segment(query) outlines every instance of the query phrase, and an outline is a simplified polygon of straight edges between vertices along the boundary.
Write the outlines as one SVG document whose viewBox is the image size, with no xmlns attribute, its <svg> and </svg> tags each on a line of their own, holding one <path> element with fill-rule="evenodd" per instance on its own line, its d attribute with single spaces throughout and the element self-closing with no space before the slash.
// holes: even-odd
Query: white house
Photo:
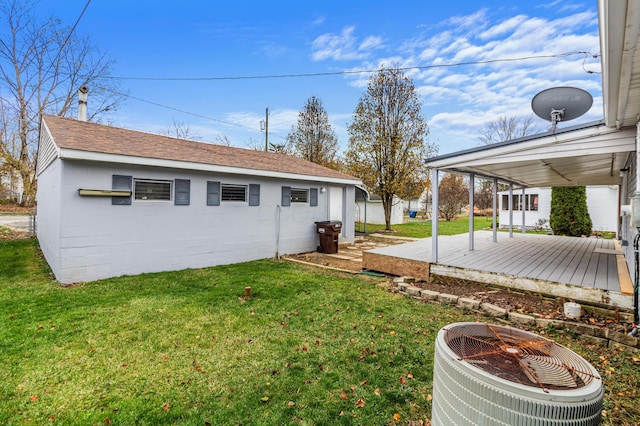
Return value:
<svg viewBox="0 0 640 426">
<path fill-rule="evenodd" d="M 355 218 L 356 222 L 364 224 L 386 224 L 384 210 L 381 197 L 366 190 L 364 187 L 358 186 L 355 193 Z M 394 201 L 392 207 L 391 216 L 390 225 L 402 224 L 404 221 L 404 202 L 399 198 L 394 196 Z"/>
<path fill-rule="evenodd" d="M 551 209 L 551 187 L 540 187 L 538 188 L 526 188 L 523 198 L 521 189 L 513 189 L 513 227 L 522 228 L 522 212 L 524 200 L 525 227 L 530 228 L 540 227 L 548 229 Z M 587 206 L 592 222 L 593 231 L 618 232 L 618 185 L 613 185 L 586 186 Z M 499 223 L 502 228 L 508 227 L 510 220 L 508 191 L 498 192 L 499 198 Z"/>
<path fill-rule="evenodd" d="M 43 114 L 41 119 L 38 163 L 37 234 L 42 250 L 56 277 L 62 283 L 80 282 L 124 275 L 203 267 L 247 261 L 315 250 L 319 244 L 315 221 L 339 220 L 343 222 L 341 240 L 354 240 L 354 189 L 358 179 L 298 158 L 277 154 L 184 140 Z"/>
</svg>

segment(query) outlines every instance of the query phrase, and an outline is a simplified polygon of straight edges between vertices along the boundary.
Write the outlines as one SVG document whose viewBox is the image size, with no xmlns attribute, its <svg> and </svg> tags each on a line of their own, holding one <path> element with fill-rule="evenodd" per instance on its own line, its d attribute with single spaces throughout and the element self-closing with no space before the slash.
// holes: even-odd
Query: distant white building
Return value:
<svg viewBox="0 0 640 426">
<path fill-rule="evenodd" d="M 355 211 L 354 215 L 356 223 L 369 224 L 386 224 L 383 205 L 380 197 L 367 191 L 364 187 L 356 186 L 355 197 Z M 391 215 L 391 225 L 402 224 L 404 221 L 404 201 L 397 197 L 394 198 Z"/>
<path fill-rule="evenodd" d="M 551 204 L 551 188 L 525 188 L 524 200 L 522 196 L 522 189 L 513 189 L 513 226 L 521 229 L 522 223 L 522 208 L 524 204 L 525 224 L 527 228 L 541 227 L 539 228 L 550 229 L 549 223 Z M 593 231 L 612 232 L 618 232 L 618 186 L 614 185 L 606 186 L 587 186 L 586 190 L 588 211 L 592 221 L 592 227 Z M 499 192 L 499 222 L 501 227 L 508 227 L 509 223 L 509 191 Z"/>
</svg>

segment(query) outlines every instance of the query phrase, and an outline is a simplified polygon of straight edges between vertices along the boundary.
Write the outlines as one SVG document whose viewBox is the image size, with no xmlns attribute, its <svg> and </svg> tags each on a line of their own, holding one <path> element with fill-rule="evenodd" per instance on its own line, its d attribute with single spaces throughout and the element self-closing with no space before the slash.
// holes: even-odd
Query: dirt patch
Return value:
<svg viewBox="0 0 640 426">
<path fill-rule="evenodd" d="M 414 285 L 421 288 L 477 300 L 483 303 L 490 303 L 508 310 L 540 318 L 562 320 L 566 320 L 564 313 L 564 303 L 569 300 L 548 297 L 535 293 L 509 289 L 476 282 L 447 277 L 437 277 L 436 281 L 418 281 Z M 406 241 L 387 238 L 367 238 L 359 238 L 352 246 L 341 246 L 338 255 L 330 255 L 323 253 L 306 253 L 287 257 L 297 260 L 326 267 L 350 271 L 355 273 L 362 272 L 362 265 L 358 260 L 361 256 L 362 251 L 391 244 L 400 244 Z M 587 324 L 606 328 L 625 333 L 630 329 L 631 324 L 613 316 L 585 313 L 579 321 Z"/>
<path fill-rule="evenodd" d="M 362 252 L 368 250 L 404 243 L 407 240 L 384 237 L 366 236 L 368 237 L 360 237 L 356 238 L 353 244 L 340 244 L 339 251 L 335 254 L 331 254 L 312 252 L 286 256 L 287 258 L 299 261 L 320 265 L 325 267 L 339 269 L 354 272 L 362 272 Z"/>
<path fill-rule="evenodd" d="M 22 214 L 31 213 L 34 209 L 34 207 L 27 207 L 21 206 L 15 203 L 4 201 L 0 200 L 0 214 L 4 213 L 13 214 Z"/>
<path fill-rule="evenodd" d="M 29 238 L 30 237 L 28 232 L 25 232 L 17 231 L 4 227 L 0 226 L 0 240 L 12 240 Z"/>
</svg>

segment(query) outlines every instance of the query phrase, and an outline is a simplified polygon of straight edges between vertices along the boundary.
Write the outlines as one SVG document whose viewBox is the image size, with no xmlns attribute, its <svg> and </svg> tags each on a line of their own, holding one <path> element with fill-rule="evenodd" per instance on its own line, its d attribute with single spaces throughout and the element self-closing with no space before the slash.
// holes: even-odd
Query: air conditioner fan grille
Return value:
<svg viewBox="0 0 640 426">
<path fill-rule="evenodd" d="M 585 386 L 598 377 L 593 374 L 589 364 L 570 350 L 552 341 L 539 336 L 512 328 L 480 323 L 474 324 L 467 324 L 445 328 L 444 338 L 448 347 L 462 360 L 497 377 L 517 383 L 540 388 L 545 391 L 552 390 L 576 389 Z"/>
</svg>

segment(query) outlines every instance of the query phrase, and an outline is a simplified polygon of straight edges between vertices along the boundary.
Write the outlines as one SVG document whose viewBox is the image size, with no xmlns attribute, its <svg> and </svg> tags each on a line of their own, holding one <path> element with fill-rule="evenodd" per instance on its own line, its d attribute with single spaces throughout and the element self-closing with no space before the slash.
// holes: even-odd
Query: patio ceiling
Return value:
<svg viewBox="0 0 640 426">
<path fill-rule="evenodd" d="M 505 142 L 485 146 L 438 157 L 427 160 L 426 165 L 442 171 L 467 174 L 474 173 L 480 176 L 495 177 L 502 181 L 528 187 L 599 185 L 617 185 L 621 183 L 620 171 L 624 168 L 629 154 L 635 151 L 635 129 L 618 130 L 606 126 L 601 122 L 564 129 Z"/>
</svg>

